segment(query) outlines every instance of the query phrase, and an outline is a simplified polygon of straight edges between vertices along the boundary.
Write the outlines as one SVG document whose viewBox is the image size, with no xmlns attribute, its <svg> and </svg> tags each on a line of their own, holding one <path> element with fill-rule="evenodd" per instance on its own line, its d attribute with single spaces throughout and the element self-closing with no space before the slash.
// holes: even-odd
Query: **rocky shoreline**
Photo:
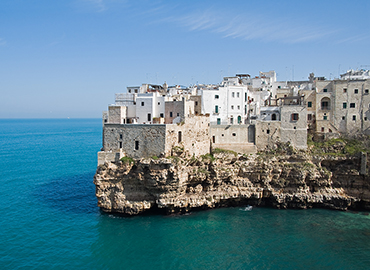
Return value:
<svg viewBox="0 0 370 270">
<path fill-rule="evenodd" d="M 319 207 L 341 210 L 370 210 L 370 177 L 365 173 L 361 175 L 361 154 L 343 156 L 315 155 L 306 151 L 293 151 L 272 152 L 262 152 L 251 155 L 242 155 L 226 151 L 198 157 L 186 157 L 181 155 L 164 158 L 154 158 L 135 160 L 126 160 L 115 163 L 111 162 L 98 166 L 94 179 L 99 207 L 105 212 L 129 215 L 136 215 L 152 209 L 158 209 L 168 214 L 188 212 L 193 209 L 207 209 L 219 207 L 244 205 L 261 206 L 267 206 L 282 209 L 290 208 L 297 209 L 303 209 Z"/>
</svg>

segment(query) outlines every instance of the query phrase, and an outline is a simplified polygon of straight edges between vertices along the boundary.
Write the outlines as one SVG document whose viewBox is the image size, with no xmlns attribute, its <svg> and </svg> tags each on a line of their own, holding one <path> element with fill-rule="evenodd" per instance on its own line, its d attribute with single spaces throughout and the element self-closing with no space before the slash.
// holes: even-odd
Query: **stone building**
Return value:
<svg viewBox="0 0 370 270">
<path fill-rule="evenodd" d="M 284 142 L 289 142 L 294 147 L 300 149 L 307 149 L 307 111 L 303 96 L 297 96 L 295 97 L 287 97 L 274 100 L 270 100 L 266 108 L 261 109 L 261 111 L 270 111 L 271 116 L 257 120 L 255 126 L 255 143 L 258 149 L 262 149 L 279 141 Z M 280 117 L 272 117 L 272 115 L 277 115 Z"/>
</svg>

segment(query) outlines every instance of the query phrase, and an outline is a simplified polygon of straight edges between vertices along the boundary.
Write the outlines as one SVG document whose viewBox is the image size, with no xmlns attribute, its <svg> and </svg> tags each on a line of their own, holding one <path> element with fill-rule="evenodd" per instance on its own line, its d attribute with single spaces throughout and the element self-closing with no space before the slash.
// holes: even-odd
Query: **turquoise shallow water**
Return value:
<svg viewBox="0 0 370 270">
<path fill-rule="evenodd" d="M 0 269 L 370 269 L 370 216 L 365 213 L 342 212 L 319 209 L 309 210 L 277 210 L 265 208 L 255 208 L 247 212 L 240 208 L 217 209 L 180 216 L 141 216 L 130 218 L 117 217 L 101 213 L 97 207 L 94 192 L 93 177 L 96 167 L 96 156 L 101 146 L 101 119 L 74 119 L 54 120 L 0 120 L 0 244 Z"/>
</svg>

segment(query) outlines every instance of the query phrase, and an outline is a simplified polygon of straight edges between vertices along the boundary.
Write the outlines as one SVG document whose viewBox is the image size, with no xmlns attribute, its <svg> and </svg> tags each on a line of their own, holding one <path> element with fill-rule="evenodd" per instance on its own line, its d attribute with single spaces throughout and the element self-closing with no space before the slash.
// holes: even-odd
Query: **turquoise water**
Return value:
<svg viewBox="0 0 370 270">
<path fill-rule="evenodd" d="M 64 120 L 0 120 L 0 256 L 0 269 L 370 269 L 370 216 L 365 213 L 340 212 L 320 209 L 308 210 L 277 210 L 265 208 L 255 208 L 250 211 L 244 211 L 240 208 L 217 209 L 180 216 L 162 216 L 156 215 L 125 218 L 102 214 L 97 207 L 94 192 L 93 177 L 96 167 L 96 156 L 101 146 L 101 119 Z"/>
</svg>

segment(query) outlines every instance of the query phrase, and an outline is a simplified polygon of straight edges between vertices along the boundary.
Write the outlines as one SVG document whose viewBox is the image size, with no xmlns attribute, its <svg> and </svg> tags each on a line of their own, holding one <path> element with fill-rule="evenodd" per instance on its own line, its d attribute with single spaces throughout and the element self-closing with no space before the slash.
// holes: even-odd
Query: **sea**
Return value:
<svg viewBox="0 0 370 270">
<path fill-rule="evenodd" d="M 187 215 L 167 216 L 154 214 L 131 217 L 123 217 L 101 212 L 97 205 L 93 180 L 97 165 L 97 153 L 102 145 L 102 119 L 0 119 L 0 269 L 370 269 L 370 217 L 368 212 L 335 211 L 322 209 L 300 210 L 281 210 L 257 207 L 251 209 L 243 207 L 225 208 L 194 212 Z"/>
</svg>

